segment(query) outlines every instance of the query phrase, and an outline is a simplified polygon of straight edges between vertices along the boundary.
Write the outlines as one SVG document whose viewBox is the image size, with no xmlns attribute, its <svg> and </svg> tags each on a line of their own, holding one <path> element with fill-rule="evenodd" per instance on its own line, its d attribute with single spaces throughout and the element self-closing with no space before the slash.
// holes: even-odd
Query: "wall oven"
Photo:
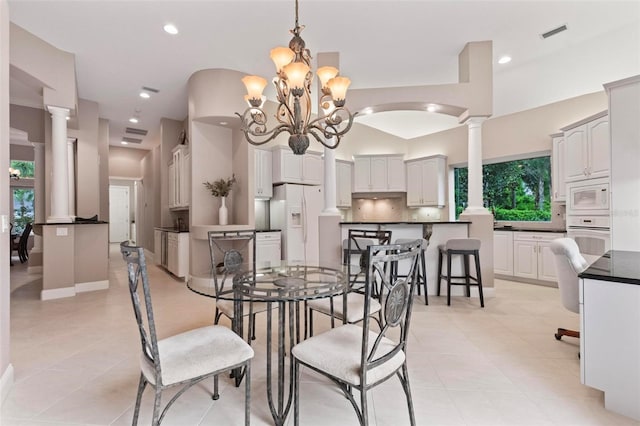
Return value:
<svg viewBox="0 0 640 426">
<path fill-rule="evenodd" d="M 584 215 L 599 215 L 608 216 L 610 209 L 610 199 L 609 182 L 607 178 L 601 179 L 593 179 L 569 183 L 567 189 L 567 216 Z"/>
</svg>

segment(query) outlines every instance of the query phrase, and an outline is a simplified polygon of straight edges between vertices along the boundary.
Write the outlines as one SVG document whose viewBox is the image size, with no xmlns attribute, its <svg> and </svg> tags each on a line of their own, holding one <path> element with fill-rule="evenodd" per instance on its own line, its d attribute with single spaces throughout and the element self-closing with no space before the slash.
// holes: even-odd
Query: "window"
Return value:
<svg viewBox="0 0 640 426">
<path fill-rule="evenodd" d="M 533 158 L 483 165 L 483 196 L 484 206 L 492 211 L 496 220 L 511 221 L 551 221 L 551 179 L 550 156 Z M 467 205 L 467 185 L 468 171 L 466 167 L 454 169 L 456 219 Z"/>
<path fill-rule="evenodd" d="M 30 187 L 21 187 L 17 184 L 11 188 L 12 192 L 13 208 L 13 225 L 14 223 L 13 233 L 21 234 L 27 223 L 34 221 L 34 189 Z M 34 161 L 25 161 L 11 160 L 11 167 L 20 170 L 20 179 L 34 179 Z"/>
</svg>

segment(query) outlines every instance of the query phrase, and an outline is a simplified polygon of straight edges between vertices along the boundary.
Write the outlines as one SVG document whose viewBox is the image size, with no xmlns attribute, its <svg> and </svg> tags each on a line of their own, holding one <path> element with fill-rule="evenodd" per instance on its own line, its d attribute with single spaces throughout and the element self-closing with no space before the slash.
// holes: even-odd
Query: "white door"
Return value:
<svg viewBox="0 0 640 426">
<path fill-rule="evenodd" d="M 109 212 L 110 216 L 109 237 L 110 242 L 121 242 L 129 239 L 130 219 L 129 214 L 129 187 L 125 186 L 120 186 L 110 185 L 109 190 Z"/>
</svg>

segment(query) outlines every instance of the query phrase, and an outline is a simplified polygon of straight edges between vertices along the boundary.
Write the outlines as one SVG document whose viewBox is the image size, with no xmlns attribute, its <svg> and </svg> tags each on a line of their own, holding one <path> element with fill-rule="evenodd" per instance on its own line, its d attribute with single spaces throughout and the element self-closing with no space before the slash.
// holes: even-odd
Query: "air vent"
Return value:
<svg viewBox="0 0 640 426">
<path fill-rule="evenodd" d="M 142 139 L 138 139 L 129 137 L 124 137 L 123 136 L 122 141 L 129 143 L 139 144 L 142 143 Z"/>
<path fill-rule="evenodd" d="M 556 28 L 541 34 L 540 36 L 544 39 L 546 39 L 568 29 L 567 25 L 563 25 Z"/>
<path fill-rule="evenodd" d="M 155 93 L 159 93 L 159 90 L 157 89 L 144 86 L 143 85 L 142 90 L 149 92 Z"/>
<path fill-rule="evenodd" d="M 128 127 L 126 127 L 125 133 L 133 134 L 137 135 L 146 136 L 148 132 L 147 130 L 140 129 Z"/>
</svg>

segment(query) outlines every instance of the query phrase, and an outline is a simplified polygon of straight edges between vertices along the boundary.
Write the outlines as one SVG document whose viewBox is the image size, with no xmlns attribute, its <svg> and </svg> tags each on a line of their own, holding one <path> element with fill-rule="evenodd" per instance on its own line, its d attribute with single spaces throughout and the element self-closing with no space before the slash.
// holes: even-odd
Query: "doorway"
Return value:
<svg viewBox="0 0 640 426">
<path fill-rule="evenodd" d="M 128 186 L 109 185 L 109 241 L 113 243 L 125 241 L 130 239 L 130 192 Z"/>
</svg>

